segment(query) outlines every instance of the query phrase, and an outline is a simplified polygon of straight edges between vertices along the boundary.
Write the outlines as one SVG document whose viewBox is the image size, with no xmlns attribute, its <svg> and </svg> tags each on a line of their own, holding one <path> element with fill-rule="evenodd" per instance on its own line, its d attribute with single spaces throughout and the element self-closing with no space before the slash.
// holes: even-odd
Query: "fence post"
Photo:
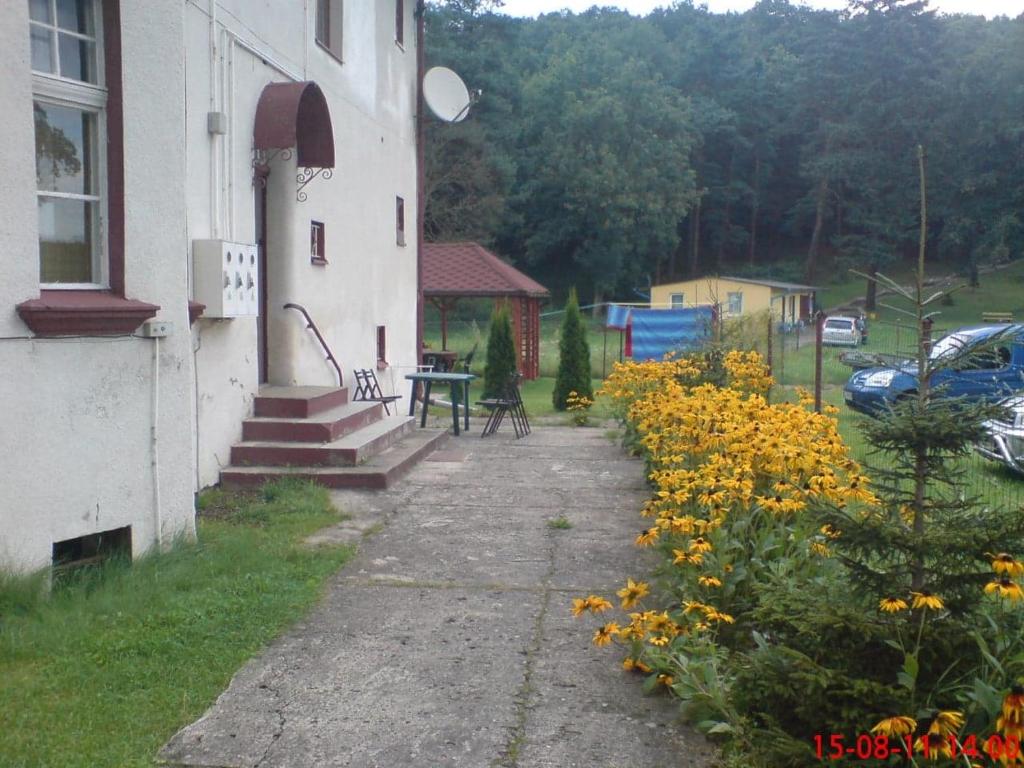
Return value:
<svg viewBox="0 0 1024 768">
<path fill-rule="evenodd" d="M 766 360 L 769 376 L 774 376 L 773 363 L 773 341 L 772 337 L 773 321 L 771 308 L 769 308 L 767 317 L 766 356 Z M 766 392 L 767 397 L 770 401 L 771 388 Z"/>
<path fill-rule="evenodd" d="M 823 331 L 826 317 L 825 313 L 819 310 L 815 316 L 816 325 L 815 342 L 814 407 L 815 412 L 820 413 L 822 402 L 822 368 L 823 346 Z"/>
</svg>

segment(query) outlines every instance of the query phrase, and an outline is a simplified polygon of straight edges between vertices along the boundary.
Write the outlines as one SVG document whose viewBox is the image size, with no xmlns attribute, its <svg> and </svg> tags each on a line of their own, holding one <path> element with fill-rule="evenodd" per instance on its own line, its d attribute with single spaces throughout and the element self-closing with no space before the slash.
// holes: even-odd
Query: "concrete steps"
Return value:
<svg viewBox="0 0 1024 768">
<path fill-rule="evenodd" d="M 231 448 L 231 465 L 221 471 L 221 484 L 226 487 L 249 488 L 279 477 L 301 477 L 331 488 L 384 488 L 429 453 L 445 433 L 434 430 L 416 430 L 414 417 L 385 415 L 381 403 L 357 401 L 349 402 L 347 389 L 327 387 L 263 387 L 254 402 L 254 416 L 243 421 L 243 441 Z"/>
<path fill-rule="evenodd" d="M 258 466 L 230 467 L 221 471 L 221 484 L 228 488 L 249 488 L 256 487 L 269 480 L 285 477 L 297 477 L 331 488 L 363 488 L 380 489 L 388 487 L 436 448 L 438 443 L 447 435 L 439 430 L 417 430 L 381 453 L 356 466 L 309 466 L 305 467 L 285 466 Z"/>
<path fill-rule="evenodd" d="M 315 445 L 303 442 L 273 441 L 249 441 L 233 446 L 231 453 L 231 463 L 237 466 L 257 465 L 272 466 L 353 466 L 363 462 L 386 449 L 415 429 L 415 419 L 407 416 L 394 416 L 381 419 L 331 441 Z"/>
<path fill-rule="evenodd" d="M 380 420 L 385 413 L 380 403 L 360 401 L 340 405 L 307 417 L 253 417 L 243 421 L 243 441 L 267 441 L 313 443 L 329 442 L 356 431 Z"/>
</svg>

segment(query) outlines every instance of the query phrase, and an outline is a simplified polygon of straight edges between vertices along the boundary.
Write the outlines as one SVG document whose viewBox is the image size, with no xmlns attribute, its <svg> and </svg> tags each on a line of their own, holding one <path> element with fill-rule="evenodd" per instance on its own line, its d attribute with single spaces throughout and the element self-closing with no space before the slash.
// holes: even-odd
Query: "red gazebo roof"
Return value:
<svg viewBox="0 0 1024 768">
<path fill-rule="evenodd" d="M 546 288 L 510 265 L 482 246 L 473 242 L 429 243 L 424 245 L 422 277 L 424 296 L 448 296 L 483 297 L 496 296 L 526 296 L 536 298 L 548 297 L 550 293 Z"/>
</svg>

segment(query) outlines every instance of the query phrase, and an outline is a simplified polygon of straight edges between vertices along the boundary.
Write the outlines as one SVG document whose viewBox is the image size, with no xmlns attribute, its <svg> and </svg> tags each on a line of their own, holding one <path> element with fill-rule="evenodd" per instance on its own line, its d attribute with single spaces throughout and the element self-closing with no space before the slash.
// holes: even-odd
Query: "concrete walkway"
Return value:
<svg viewBox="0 0 1024 768">
<path fill-rule="evenodd" d="M 618 649 L 593 647 L 589 639 L 598 620 L 571 617 L 570 598 L 593 592 L 611 597 L 627 576 L 646 572 L 632 540 L 641 523 L 636 513 L 644 496 L 642 463 L 628 458 L 598 429 L 539 427 L 524 440 L 513 440 L 510 427 L 483 441 L 478 429 L 448 443 L 389 492 L 336 492 L 335 503 L 355 517 L 319 538 L 344 540 L 372 527 L 355 559 L 334 579 L 326 597 L 314 613 L 241 670 L 204 718 L 179 732 L 163 750 L 161 759 L 178 766 L 309 768 L 332 765 L 365 768 L 507 767 L 512 768 L 648 768 L 711 765 L 713 753 L 700 735 L 676 723 L 676 706 L 666 695 L 644 696 L 639 678 L 620 671 Z M 573 528 L 551 529 L 547 521 L 564 516 Z"/>
</svg>

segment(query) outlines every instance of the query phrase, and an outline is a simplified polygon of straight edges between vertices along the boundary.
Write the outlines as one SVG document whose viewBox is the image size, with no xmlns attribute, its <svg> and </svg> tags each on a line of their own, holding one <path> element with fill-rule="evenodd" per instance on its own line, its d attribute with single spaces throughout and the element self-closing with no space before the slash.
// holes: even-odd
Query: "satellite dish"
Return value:
<svg viewBox="0 0 1024 768">
<path fill-rule="evenodd" d="M 439 66 L 432 68 L 425 73 L 423 80 L 423 96 L 430 110 L 440 120 L 450 123 L 458 122 L 465 118 L 473 102 L 464 81 L 451 69 Z"/>
</svg>

